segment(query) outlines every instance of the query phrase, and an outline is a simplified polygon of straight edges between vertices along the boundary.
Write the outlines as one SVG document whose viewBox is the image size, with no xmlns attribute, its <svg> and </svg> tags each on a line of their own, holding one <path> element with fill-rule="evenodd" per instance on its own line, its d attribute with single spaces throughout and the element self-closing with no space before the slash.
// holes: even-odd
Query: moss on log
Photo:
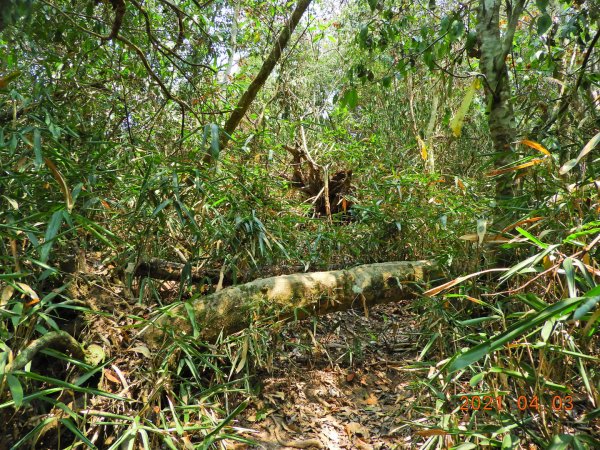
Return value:
<svg viewBox="0 0 600 450">
<path fill-rule="evenodd" d="M 172 332 L 178 335 L 193 334 L 192 316 L 199 331 L 198 338 L 208 342 L 215 342 L 221 333 L 225 336 L 244 329 L 260 318 L 270 317 L 278 320 L 305 317 L 312 314 L 321 315 L 329 312 L 413 298 L 420 292 L 419 284 L 431 278 L 438 271 L 435 263 L 428 261 L 392 262 L 364 265 L 349 269 L 324 272 L 302 273 L 259 279 L 249 283 L 231 287 L 193 301 L 188 306 L 180 304 L 157 317 L 142 334 L 144 339 L 153 346 L 160 345 Z"/>
</svg>

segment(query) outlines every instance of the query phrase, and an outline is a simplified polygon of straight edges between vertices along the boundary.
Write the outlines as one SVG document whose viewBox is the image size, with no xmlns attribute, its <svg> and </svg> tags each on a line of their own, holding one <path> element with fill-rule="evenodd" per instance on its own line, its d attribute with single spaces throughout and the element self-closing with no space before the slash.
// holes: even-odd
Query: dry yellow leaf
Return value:
<svg viewBox="0 0 600 450">
<path fill-rule="evenodd" d="M 509 172 L 518 170 L 536 165 L 541 163 L 545 160 L 543 159 L 537 158 L 516 166 L 501 169 L 493 170 L 486 175 L 490 176 L 494 176 L 502 174 Z"/>
<path fill-rule="evenodd" d="M 540 144 L 534 141 L 529 140 L 524 138 L 521 142 L 522 144 L 539 151 L 540 152 L 548 156 L 550 156 L 551 155 L 549 151 L 544 147 Z"/>
</svg>

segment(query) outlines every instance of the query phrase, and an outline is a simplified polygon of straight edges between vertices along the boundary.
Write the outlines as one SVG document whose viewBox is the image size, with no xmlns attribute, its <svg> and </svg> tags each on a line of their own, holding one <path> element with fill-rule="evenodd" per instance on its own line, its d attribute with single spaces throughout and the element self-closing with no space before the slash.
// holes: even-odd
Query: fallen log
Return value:
<svg viewBox="0 0 600 450">
<path fill-rule="evenodd" d="M 142 333 L 143 339 L 152 346 L 159 346 L 173 333 L 180 336 L 193 334 L 196 328 L 196 338 L 209 342 L 215 342 L 221 335 L 227 336 L 249 326 L 259 318 L 271 318 L 275 320 L 287 320 L 315 314 L 320 315 L 334 311 L 358 307 L 365 308 L 375 304 L 413 298 L 419 295 L 419 285 L 438 275 L 437 265 L 430 261 L 392 262 L 364 265 L 349 269 L 324 272 L 300 273 L 260 279 L 241 285 L 230 287 L 193 301 L 188 305 L 180 304 L 156 317 Z"/>
<path fill-rule="evenodd" d="M 137 277 L 147 277 L 165 280 L 180 281 L 184 272 L 185 264 L 155 258 L 145 261 L 141 261 L 135 268 L 133 274 Z M 219 270 L 204 270 L 191 266 L 189 274 L 191 281 L 196 282 L 208 281 L 216 283 L 219 278 Z"/>
<path fill-rule="evenodd" d="M 136 277 L 148 277 L 161 280 L 180 281 L 185 271 L 185 264 L 156 258 L 153 258 L 139 262 L 135 268 L 133 274 Z M 252 270 L 245 274 L 239 273 L 234 276 L 231 270 L 228 270 L 223 273 L 223 281 L 225 285 L 247 281 L 250 276 L 258 277 L 286 275 L 306 271 L 305 266 L 298 265 L 290 266 L 279 266 L 275 267 L 264 267 L 260 269 L 261 273 L 259 274 Z M 221 276 L 221 270 L 213 268 L 200 268 L 192 266 L 189 270 L 189 277 L 192 282 L 217 284 Z M 339 270 L 347 267 L 342 264 L 332 264 L 325 267 L 319 267 L 319 269 L 330 270 Z"/>
</svg>

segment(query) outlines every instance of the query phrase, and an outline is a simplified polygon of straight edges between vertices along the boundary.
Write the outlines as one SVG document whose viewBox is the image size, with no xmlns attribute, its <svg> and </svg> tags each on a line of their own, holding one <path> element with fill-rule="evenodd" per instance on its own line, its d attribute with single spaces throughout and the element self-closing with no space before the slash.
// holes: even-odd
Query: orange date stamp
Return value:
<svg viewBox="0 0 600 450">
<path fill-rule="evenodd" d="M 513 404 L 519 411 L 531 410 L 538 411 L 544 406 L 549 407 L 554 411 L 570 411 L 574 408 L 572 395 L 554 395 L 546 405 L 542 403 L 537 395 L 530 396 L 522 395 L 518 396 L 515 400 L 507 399 L 503 396 L 481 395 L 462 395 L 460 398 L 460 410 L 465 412 L 476 411 L 504 411 Z"/>
</svg>

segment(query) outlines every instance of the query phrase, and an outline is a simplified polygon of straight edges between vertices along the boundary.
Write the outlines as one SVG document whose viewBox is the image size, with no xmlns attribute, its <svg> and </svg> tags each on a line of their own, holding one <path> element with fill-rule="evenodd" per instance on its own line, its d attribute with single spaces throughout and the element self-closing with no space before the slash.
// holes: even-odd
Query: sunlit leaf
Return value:
<svg viewBox="0 0 600 450">
<path fill-rule="evenodd" d="M 479 78 L 475 78 L 467 89 L 465 96 L 463 99 L 460 107 L 451 120 L 449 125 L 455 137 L 460 137 L 461 135 L 465 116 L 468 111 L 476 91 L 478 89 L 481 87 L 481 82 Z"/>
<path fill-rule="evenodd" d="M 454 358 L 447 366 L 447 370 L 451 373 L 464 368 L 478 361 L 487 355 L 521 336 L 533 328 L 553 317 L 559 317 L 568 311 L 573 309 L 583 302 L 582 298 L 575 298 L 561 301 L 551 305 L 535 314 L 519 321 L 514 324 L 504 332 L 479 344 Z"/>
<path fill-rule="evenodd" d="M 39 300 L 39 297 L 37 293 L 27 284 L 20 282 L 16 282 L 17 286 L 27 295 L 33 300 Z"/>
<path fill-rule="evenodd" d="M 579 163 L 579 161 L 583 158 L 594 149 L 600 140 L 600 131 L 587 143 L 576 158 L 571 160 L 566 163 L 560 168 L 559 173 L 562 175 L 568 172 Z"/>
<path fill-rule="evenodd" d="M 455 279 L 436 287 L 429 290 L 422 294 L 426 296 L 432 297 L 459 284 L 464 281 L 482 274 L 494 272 L 505 271 L 509 269 L 498 268 L 496 269 L 490 269 L 470 274 L 465 276 L 459 277 Z"/>
<path fill-rule="evenodd" d="M 522 235 L 528 239 L 530 241 L 539 247 L 543 249 L 547 248 L 548 246 L 549 245 L 544 243 L 527 231 L 519 227 L 516 227 L 516 231 L 517 231 Z"/>
<path fill-rule="evenodd" d="M 518 437 L 516 435 L 509 433 L 507 433 L 504 437 L 502 441 L 502 444 L 501 449 L 504 450 L 512 450 L 516 448 L 520 441 Z"/>
<path fill-rule="evenodd" d="M 528 140 L 529 139 L 525 139 L 521 141 L 521 143 L 542 153 L 548 156 L 550 156 L 551 155 L 549 151 L 544 147 L 540 144 L 534 141 Z"/>
<path fill-rule="evenodd" d="M 571 448 L 573 441 L 573 436 L 565 434 L 560 434 L 554 436 L 550 444 L 547 448 L 547 450 L 565 450 Z"/>
<path fill-rule="evenodd" d="M 437 436 L 444 436 L 448 434 L 450 434 L 446 431 L 441 429 L 427 429 L 425 430 L 420 430 L 415 433 L 416 435 L 424 437 Z"/>
<path fill-rule="evenodd" d="M 531 218 L 523 219 L 515 223 L 506 227 L 501 232 L 505 233 L 517 227 L 519 227 L 526 224 L 534 223 L 543 219 L 545 218 L 543 217 L 535 217 Z"/>
<path fill-rule="evenodd" d="M 543 159 L 536 158 L 529 161 L 525 163 L 510 167 L 501 169 L 493 170 L 486 175 L 490 176 L 494 176 L 518 170 L 536 165 L 541 163 L 545 160 Z"/>
<path fill-rule="evenodd" d="M 478 219 L 477 222 L 477 230 L 478 242 L 480 245 L 483 241 L 487 230 L 487 220 L 485 219 Z"/>
<path fill-rule="evenodd" d="M 417 136 L 417 141 L 419 146 L 421 158 L 424 160 L 427 160 L 428 153 L 426 144 L 420 136 Z"/>
</svg>

